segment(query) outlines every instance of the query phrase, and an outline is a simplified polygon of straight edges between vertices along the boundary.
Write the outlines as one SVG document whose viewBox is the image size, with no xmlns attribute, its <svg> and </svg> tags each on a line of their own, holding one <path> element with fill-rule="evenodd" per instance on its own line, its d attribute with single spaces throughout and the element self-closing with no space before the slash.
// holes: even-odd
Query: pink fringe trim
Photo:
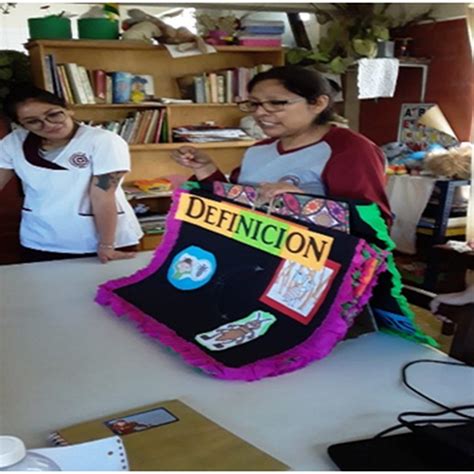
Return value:
<svg viewBox="0 0 474 474">
<path fill-rule="evenodd" d="M 174 331 L 146 314 L 114 293 L 115 289 L 140 281 L 157 271 L 166 259 L 174 246 L 178 237 L 181 223 L 174 218 L 180 194 L 187 191 L 177 190 L 173 196 L 173 203 L 167 219 L 166 232 L 162 243 L 157 249 L 149 266 L 128 277 L 110 281 L 100 285 L 95 301 L 102 305 L 110 305 L 117 316 L 125 315 L 137 324 L 140 331 L 176 351 L 189 364 L 198 367 L 207 373 L 220 379 L 253 381 L 266 377 L 275 376 L 294 371 L 328 355 L 333 348 L 346 334 L 350 324 L 342 318 L 344 304 L 354 300 L 354 295 L 351 275 L 356 271 L 362 271 L 366 261 L 360 252 L 368 247 L 362 239 L 357 246 L 354 258 L 343 280 L 342 284 L 325 320 L 304 342 L 282 353 L 236 368 L 228 367 L 215 360 L 196 345 L 183 339 Z M 371 295 L 376 279 L 375 277 L 356 303 L 350 313 L 356 313 L 366 304 Z M 384 269 L 379 268 L 377 275 Z"/>
</svg>

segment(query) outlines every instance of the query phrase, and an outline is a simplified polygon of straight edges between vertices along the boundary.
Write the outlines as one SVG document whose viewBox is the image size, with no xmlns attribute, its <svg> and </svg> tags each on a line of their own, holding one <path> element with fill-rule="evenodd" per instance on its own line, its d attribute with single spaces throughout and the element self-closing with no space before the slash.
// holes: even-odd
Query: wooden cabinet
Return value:
<svg viewBox="0 0 474 474">
<path fill-rule="evenodd" d="M 40 40 L 28 43 L 26 47 L 30 54 L 34 83 L 40 87 L 46 87 L 45 55 L 52 54 L 57 63 L 76 63 L 88 69 L 103 69 L 108 72 L 115 71 L 126 71 L 137 74 L 151 74 L 153 78 L 156 96 L 180 98 L 177 78 L 188 75 L 239 67 L 250 67 L 261 64 L 283 65 L 284 61 L 283 51 L 279 48 L 255 48 L 235 46 L 222 46 L 217 48 L 218 53 L 178 58 L 172 58 L 164 47 L 129 41 L 109 40 L 96 41 L 82 40 Z M 174 127 L 212 121 L 221 126 L 236 126 L 243 115 L 234 104 L 166 104 L 169 132 L 168 143 L 140 145 L 131 145 L 132 169 L 126 178 L 127 182 L 142 178 L 150 178 L 173 174 L 190 175 L 189 171 L 177 165 L 170 157 L 170 152 L 183 144 L 173 143 L 171 131 Z M 90 104 L 70 106 L 79 120 L 107 121 L 125 118 L 133 110 L 140 108 L 153 108 L 149 105 L 125 104 Z M 210 153 L 224 172 L 229 172 L 239 164 L 246 148 L 255 142 L 221 142 L 195 145 Z M 150 248 L 149 243 L 143 242 L 143 248 Z"/>
</svg>

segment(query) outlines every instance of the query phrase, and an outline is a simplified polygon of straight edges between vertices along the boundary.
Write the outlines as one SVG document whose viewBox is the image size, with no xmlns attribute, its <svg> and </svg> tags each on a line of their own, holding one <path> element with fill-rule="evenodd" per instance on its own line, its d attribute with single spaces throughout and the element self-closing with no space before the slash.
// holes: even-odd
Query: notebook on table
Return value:
<svg viewBox="0 0 474 474">
<path fill-rule="evenodd" d="M 66 445 L 104 438 L 116 435 L 120 436 L 125 447 L 131 470 L 143 471 L 152 470 L 185 470 L 260 471 L 280 471 L 290 469 L 286 465 L 225 429 L 178 400 L 171 400 L 124 411 L 61 429 L 50 435 L 50 441 L 57 445 Z"/>
</svg>

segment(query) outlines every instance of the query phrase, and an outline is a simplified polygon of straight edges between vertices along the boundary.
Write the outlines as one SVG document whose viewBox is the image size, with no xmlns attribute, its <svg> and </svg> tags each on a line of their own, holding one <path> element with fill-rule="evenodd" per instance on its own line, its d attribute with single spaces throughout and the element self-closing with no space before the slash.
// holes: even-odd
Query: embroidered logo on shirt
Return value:
<svg viewBox="0 0 474 474">
<path fill-rule="evenodd" d="M 77 153 L 74 153 L 69 159 L 70 164 L 78 168 L 84 168 L 88 166 L 90 161 L 86 154 L 81 152 Z"/>
</svg>

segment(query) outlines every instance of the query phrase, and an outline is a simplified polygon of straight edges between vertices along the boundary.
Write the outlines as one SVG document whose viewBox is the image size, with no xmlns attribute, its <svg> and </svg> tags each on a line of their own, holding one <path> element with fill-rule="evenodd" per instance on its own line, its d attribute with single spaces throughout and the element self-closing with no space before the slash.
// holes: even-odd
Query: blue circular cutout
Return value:
<svg viewBox="0 0 474 474">
<path fill-rule="evenodd" d="M 194 246 L 190 246 L 183 250 L 174 257 L 168 270 L 167 277 L 169 282 L 178 289 L 187 291 L 197 289 L 208 283 L 216 271 L 216 260 L 213 254 L 198 247 Z"/>
</svg>

